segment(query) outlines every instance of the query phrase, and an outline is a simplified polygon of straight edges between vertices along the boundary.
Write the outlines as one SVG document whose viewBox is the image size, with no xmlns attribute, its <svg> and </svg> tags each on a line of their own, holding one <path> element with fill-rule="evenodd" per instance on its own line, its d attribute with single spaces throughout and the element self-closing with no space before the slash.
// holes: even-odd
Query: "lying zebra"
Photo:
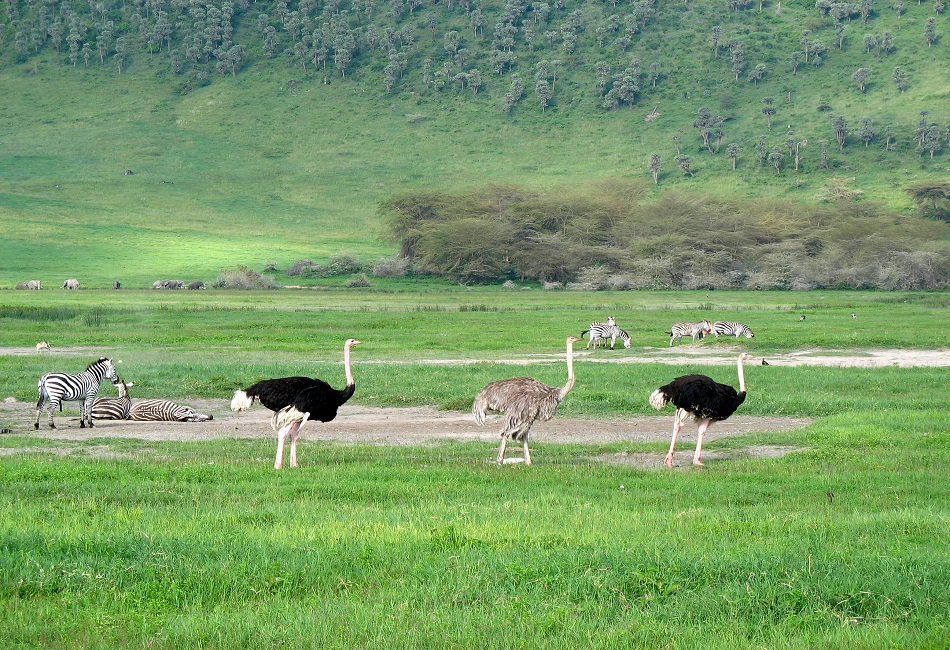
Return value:
<svg viewBox="0 0 950 650">
<path fill-rule="evenodd" d="M 213 416 L 200 413 L 193 408 L 162 399 L 149 399 L 137 402 L 131 405 L 128 419 L 135 421 L 162 421 L 199 422 L 213 420 Z"/>
<path fill-rule="evenodd" d="M 134 382 L 129 382 L 119 381 L 113 384 L 118 391 L 119 397 L 115 398 L 97 398 L 93 404 L 92 409 L 92 414 L 95 419 L 106 420 L 124 420 L 128 419 L 131 406 L 131 400 L 128 394 L 128 389 L 134 386 Z"/>
<path fill-rule="evenodd" d="M 683 336 L 687 335 L 691 336 L 693 342 L 694 342 L 713 332 L 713 326 L 708 320 L 704 320 L 697 323 L 687 322 L 682 322 L 674 324 L 668 333 L 671 337 L 670 344 L 672 348 L 675 341 L 680 341 Z"/>
</svg>

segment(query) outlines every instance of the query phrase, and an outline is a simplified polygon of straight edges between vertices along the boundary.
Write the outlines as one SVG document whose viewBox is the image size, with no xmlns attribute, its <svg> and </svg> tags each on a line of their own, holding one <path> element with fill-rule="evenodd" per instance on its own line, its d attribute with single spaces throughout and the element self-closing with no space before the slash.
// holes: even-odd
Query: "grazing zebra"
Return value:
<svg viewBox="0 0 950 650">
<path fill-rule="evenodd" d="M 605 339 L 609 336 L 603 336 L 599 334 L 595 335 L 595 331 L 600 332 L 607 332 L 616 325 L 615 317 L 609 316 L 606 322 L 602 322 L 596 321 L 592 322 L 589 328 L 581 333 L 581 339 L 583 339 L 584 334 L 590 333 L 590 337 L 585 349 L 589 349 L 591 343 L 594 343 L 596 349 L 598 339 Z"/>
<path fill-rule="evenodd" d="M 608 338 L 610 340 L 610 350 L 614 349 L 615 343 L 618 338 L 622 340 L 625 348 L 629 349 L 631 346 L 631 338 L 628 332 L 615 325 L 607 326 L 602 324 L 597 327 L 593 327 L 581 334 L 590 332 L 590 338 L 587 345 L 593 342 L 596 350 L 598 342 L 602 340 L 606 346 Z"/>
<path fill-rule="evenodd" d="M 672 348 L 675 341 L 680 341 L 684 335 L 690 335 L 693 343 L 713 331 L 713 326 L 708 320 L 704 320 L 697 323 L 686 322 L 682 322 L 674 324 L 668 333 L 671 337 L 670 344 Z"/>
<path fill-rule="evenodd" d="M 134 382 L 128 382 L 120 381 L 114 384 L 118 392 L 119 398 L 97 398 L 93 404 L 92 410 L 93 418 L 101 420 L 124 420 L 128 419 L 131 406 L 131 400 L 128 394 L 128 389 L 134 386 Z"/>
<path fill-rule="evenodd" d="M 716 321 L 713 325 L 713 331 L 716 337 L 723 336 L 733 336 L 737 337 L 744 336 L 747 338 L 751 338 L 755 336 L 750 327 L 738 322 Z"/>
<path fill-rule="evenodd" d="M 38 382 L 38 395 L 36 418 L 34 428 L 38 430 L 41 411 L 45 404 L 51 429 L 56 429 L 53 419 L 53 412 L 64 401 L 82 401 L 81 409 L 80 428 L 85 428 L 85 421 L 88 420 L 89 427 L 93 427 L 92 406 L 102 380 L 107 378 L 114 384 L 118 382 L 117 373 L 111 359 L 102 357 L 89 365 L 85 371 L 73 375 L 57 372 L 48 373 L 42 376 Z"/>
<path fill-rule="evenodd" d="M 131 407 L 128 419 L 136 421 L 163 421 L 198 422 L 213 420 L 213 416 L 200 413 L 193 408 L 162 399 L 149 399 L 134 403 Z"/>
</svg>

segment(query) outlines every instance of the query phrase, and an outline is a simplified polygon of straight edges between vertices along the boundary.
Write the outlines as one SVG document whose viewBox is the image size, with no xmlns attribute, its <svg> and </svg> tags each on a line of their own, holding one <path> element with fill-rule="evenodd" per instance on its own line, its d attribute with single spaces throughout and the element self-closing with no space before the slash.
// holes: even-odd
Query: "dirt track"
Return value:
<svg viewBox="0 0 950 650">
<path fill-rule="evenodd" d="M 500 419 L 493 420 L 487 427 L 477 427 L 469 413 L 446 412 L 427 407 L 399 408 L 374 408 L 347 404 L 334 422 L 308 424 L 301 439 L 333 441 L 343 444 L 366 443 L 384 445 L 431 445 L 443 441 L 484 441 L 488 459 L 499 439 Z M 79 429 L 77 417 L 57 417 L 59 430 L 49 431 L 42 416 L 40 431 L 33 431 L 34 405 L 26 402 L 0 402 L 0 419 L 17 423 L 11 433 L 35 435 L 52 440 L 78 441 L 106 437 L 190 441 L 220 438 L 273 438 L 269 411 L 259 406 L 248 412 L 232 413 L 226 400 L 182 400 L 199 411 L 212 414 L 215 420 L 202 423 L 102 421 L 93 429 Z M 558 417 L 549 422 L 536 423 L 531 435 L 535 443 L 661 442 L 670 440 L 672 417 L 671 411 L 662 416 L 609 419 L 571 419 Z M 857 352 L 809 351 L 767 356 L 769 364 L 776 366 L 820 365 L 853 367 L 914 366 L 950 366 L 950 351 L 874 350 Z M 806 426 L 811 420 L 803 418 L 736 416 L 711 428 L 710 440 L 756 431 L 775 433 L 775 444 L 730 452 L 728 456 L 709 450 L 703 460 L 730 457 L 775 457 L 795 450 L 782 444 L 782 432 Z M 683 346 L 670 349 L 657 348 L 634 352 L 622 350 L 578 351 L 578 362 L 735 364 L 734 352 Z M 643 467 L 660 467 L 663 454 L 616 454 L 599 460 Z M 695 440 L 695 427 L 684 427 L 677 462 L 689 465 L 689 449 Z M 512 365 L 563 360 L 563 354 L 507 360 Z M 426 363 L 465 363 L 446 360 Z"/>
</svg>

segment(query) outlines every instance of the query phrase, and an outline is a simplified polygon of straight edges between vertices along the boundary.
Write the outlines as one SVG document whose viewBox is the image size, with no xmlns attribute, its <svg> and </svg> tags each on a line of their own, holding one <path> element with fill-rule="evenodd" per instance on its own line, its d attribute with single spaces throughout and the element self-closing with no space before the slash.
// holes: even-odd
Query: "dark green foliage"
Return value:
<svg viewBox="0 0 950 650">
<path fill-rule="evenodd" d="M 473 282 L 496 282 L 514 278 L 541 281 L 578 281 L 583 288 L 739 288 L 764 289 L 857 288 L 901 289 L 946 287 L 950 281 L 950 247 L 946 242 L 947 228 L 926 221 L 889 216 L 870 206 L 856 215 L 853 208 L 819 207 L 765 201 L 749 202 L 715 201 L 675 192 L 657 200 L 645 197 L 642 184 L 614 181 L 591 186 L 532 193 L 509 186 L 493 186 L 453 197 L 423 194 L 402 196 L 381 207 L 403 252 L 425 273 Z M 947 203 L 948 190 L 943 186 L 921 189 L 912 196 L 935 206 Z M 785 154 L 777 147 L 769 155 L 769 163 L 781 174 Z M 802 143 L 791 137 L 789 146 L 797 163 Z M 830 201 L 849 192 L 845 185 L 828 194 Z"/>
</svg>

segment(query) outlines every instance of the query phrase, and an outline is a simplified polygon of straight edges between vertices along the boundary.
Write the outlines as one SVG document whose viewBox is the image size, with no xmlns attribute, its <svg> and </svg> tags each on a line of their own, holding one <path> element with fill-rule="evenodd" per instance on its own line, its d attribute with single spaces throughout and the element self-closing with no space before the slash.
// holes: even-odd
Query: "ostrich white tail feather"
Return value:
<svg viewBox="0 0 950 650">
<path fill-rule="evenodd" d="M 249 397 L 244 390 L 237 390 L 232 399 L 230 407 L 232 411 L 244 411 L 249 409 L 253 403 L 253 398 Z"/>
<path fill-rule="evenodd" d="M 668 404 L 668 400 L 666 394 L 660 389 L 656 389 L 651 395 L 649 399 L 651 406 L 657 410 L 661 410 Z"/>
</svg>

